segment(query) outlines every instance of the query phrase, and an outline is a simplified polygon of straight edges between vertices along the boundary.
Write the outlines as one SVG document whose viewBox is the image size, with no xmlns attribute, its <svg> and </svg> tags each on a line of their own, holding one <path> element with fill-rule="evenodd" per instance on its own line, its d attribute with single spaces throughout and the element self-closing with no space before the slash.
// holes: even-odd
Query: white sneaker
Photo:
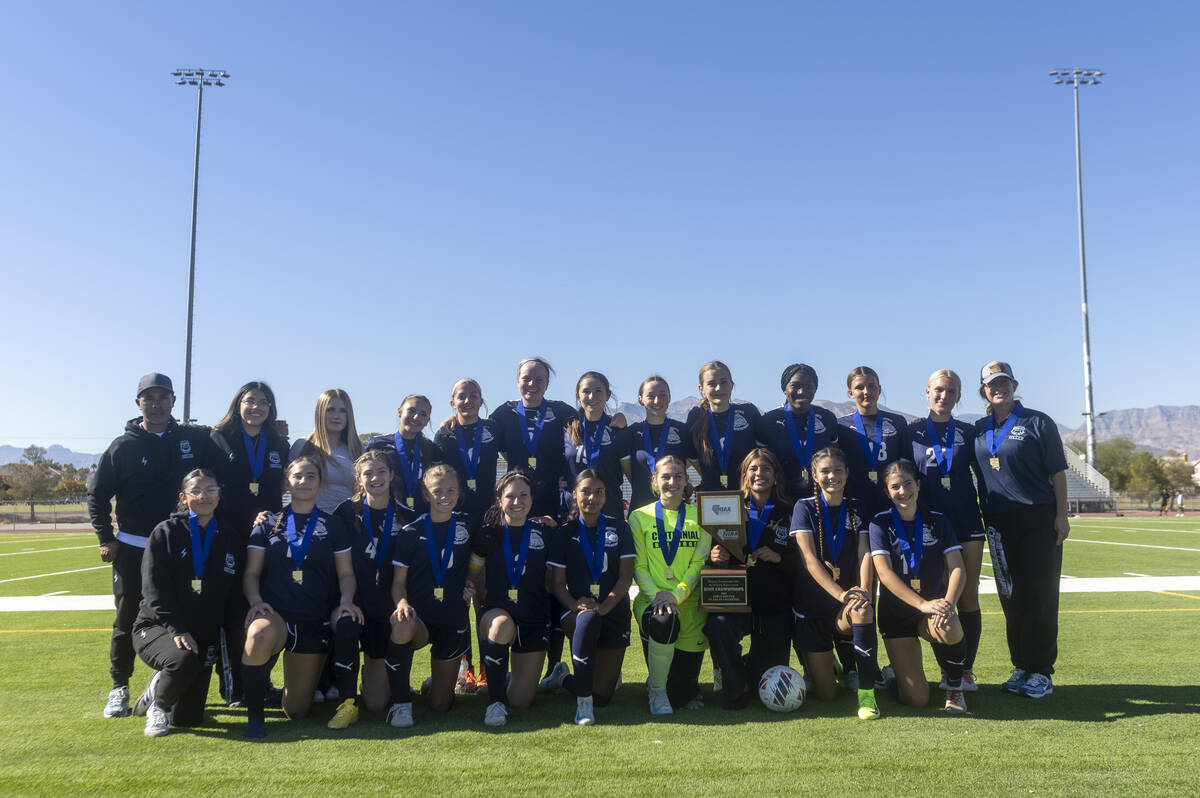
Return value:
<svg viewBox="0 0 1200 798">
<path fill-rule="evenodd" d="M 577 708 L 574 720 L 575 725 L 591 725 L 595 723 L 595 718 L 593 708 L 593 698 L 590 696 L 586 697 L 577 697 Z"/>
<path fill-rule="evenodd" d="M 1053 685 L 1052 680 L 1049 676 L 1039 673 L 1032 673 L 1021 687 L 1021 694 L 1031 698 L 1042 698 L 1053 693 Z"/>
<path fill-rule="evenodd" d="M 484 721 L 485 725 L 490 726 L 497 727 L 506 725 L 508 713 L 504 702 L 498 701 L 489 705 L 486 710 Z"/>
<path fill-rule="evenodd" d="M 172 714 L 151 703 L 146 711 L 146 721 L 144 731 L 145 737 L 161 737 L 168 734 Z"/>
<path fill-rule="evenodd" d="M 565 662 L 561 661 L 554 665 L 550 673 L 539 682 L 537 689 L 537 693 L 552 693 L 561 688 L 564 680 L 569 673 L 569 668 Z"/>
<path fill-rule="evenodd" d="M 314 693 L 313 703 L 323 703 L 325 700 L 325 695 L 320 689 L 316 689 Z"/>
<path fill-rule="evenodd" d="M 664 716 L 673 715 L 674 711 L 672 707 L 665 689 L 657 689 L 649 688 L 648 691 L 650 714 L 656 716 Z"/>
<path fill-rule="evenodd" d="M 110 692 L 105 706 L 103 712 L 104 717 L 110 718 L 127 716 L 130 714 L 129 699 L 129 691 L 127 686 L 114 687 Z"/>
<path fill-rule="evenodd" d="M 386 714 L 385 722 L 393 727 L 400 728 L 405 728 L 413 726 L 413 702 L 393 703 Z"/>
<path fill-rule="evenodd" d="M 155 672 L 144 691 L 134 704 L 131 713 L 134 716 L 146 716 L 148 709 L 153 703 L 156 697 L 158 689 L 158 682 L 161 672 Z"/>
<path fill-rule="evenodd" d="M 979 689 L 971 670 L 968 669 L 963 672 L 960 689 L 964 692 L 978 692 Z M 939 689 L 946 690 L 952 689 L 947 682 L 945 672 L 942 672 L 941 680 L 939 684 Z"/>
</svg>

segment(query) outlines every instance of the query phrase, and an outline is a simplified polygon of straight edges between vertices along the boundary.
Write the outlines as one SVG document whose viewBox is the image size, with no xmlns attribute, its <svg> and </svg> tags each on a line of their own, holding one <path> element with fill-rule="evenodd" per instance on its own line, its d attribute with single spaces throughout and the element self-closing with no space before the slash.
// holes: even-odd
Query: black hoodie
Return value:
<svg viewBox="0 0 1200 798">
<path fill-rule="evenodd" d="M 127 422 L 124 434 L 114 440 L 102 456 L 88 483 L 88 508 L 92 524 L 102 544 L 115 540 L 110 502 L 115 495 L 117 524 L 121 533 L 135 538 L 125 542 L 144 547 L 145 540 L 157 524 L 167 518 L 175 510 L 183 476 L 197 468 L 216 468 L 219 458 L 209 437 L 209 428 L 200 426 L 181 426 L 172 418 L 161 437 L 143 429 L 141 416 Z"/>
</svg>

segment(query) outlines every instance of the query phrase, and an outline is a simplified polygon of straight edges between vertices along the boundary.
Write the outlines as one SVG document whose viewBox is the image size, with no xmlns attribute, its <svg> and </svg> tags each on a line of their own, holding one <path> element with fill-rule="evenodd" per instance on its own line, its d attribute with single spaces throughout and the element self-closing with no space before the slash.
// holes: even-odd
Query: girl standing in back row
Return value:
<svg viewBox="0 0 1200 798">
<path fill-rule="evenodd" d="M 846 455 L 850 481 L 848 493 L 860 501 L 868 517 L 891 506 L 882 482 L 882 471 L 887 465 L 903 457 L 902 434 L 908 423 L 902 415 L 878 409 L 878 402 L 882 389 L 878 375 L 873 368 L 861 365 L 852 370 L 846 378 L 848 394 L 855 404 L 855 411 L 838 419 L 839 429 L 838 443 Z"/>
<path fill-rule="evenodd" d="M 732 402 L 733 381 L 729 368 L 720 361 L 711 361 L 702 366 L 699 373 L 699 389 L 702 397 L 700 405 L 689 413 L 687 422 L 696 461 L 692 463 L 700 473 L 701 481 L 698 489 L 703 491 L 724 490 L 736 490 L 740 484 L 740 465 L 745 457 L 756 445 L 756 428 L 760 414 L 753 404 Z"/>
<path fill-rule="evenodd" d="M 653 502 L 655 498 L 652 488 L 652 475 L 657 460 L 667 455 L 673 455 L 683 460 L 693 459 L 687 427 L 684 423 L 667 416 L 671 401 L 670 387 L 664 377 L 653 375 L 644 380 L 639 387 L 638 402 L 645 410 L 646 416 L 643 421 L 633 424 L 630 428 L 630 457 L 622 462 L 626 477 L 631 484 L 631 495 L 628 508 L 629 512 Z"/>
</svg>

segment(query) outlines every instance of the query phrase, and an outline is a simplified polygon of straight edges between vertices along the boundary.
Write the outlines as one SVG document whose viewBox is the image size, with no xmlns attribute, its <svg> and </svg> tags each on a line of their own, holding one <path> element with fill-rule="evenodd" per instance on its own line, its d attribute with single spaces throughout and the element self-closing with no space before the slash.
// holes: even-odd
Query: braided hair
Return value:
<svg viewBox="0 0 1200 798">
<path fill-rule="evenodd" d="M 815 477 L 813 481 L 814 491 L 814 501 L 818 512 L 815 515 L 816 531 L 815 542 L 818 558 L 823 562 L 827 562 L 826 553 L 826 536 L 823 519 L 824 515 L 821 511 L 823 496 L 822 490 Z M 815 473 L 815 466 L 818 460 L 832 459 L 841 463 L 843 467 L 847 467 L 846 455 L 838 446 L 829 446 L 813 454 L 810 463 Z M 843 489 L 843 503 L 847 509 L 847 532 L 856 536 L 858 532 L 857 525 L 858 520 L 848 504 L 851 500 L 848 489 Z M 847 479 L 847 488 L 850 483 Z"/>
</svg>

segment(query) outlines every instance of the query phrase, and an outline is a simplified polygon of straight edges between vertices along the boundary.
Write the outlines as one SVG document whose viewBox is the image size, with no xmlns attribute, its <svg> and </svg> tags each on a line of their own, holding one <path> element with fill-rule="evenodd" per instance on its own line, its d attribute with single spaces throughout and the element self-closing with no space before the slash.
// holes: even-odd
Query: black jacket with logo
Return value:
<svg viewBox="0 0 1200 798">
<path fill-rule="evenodd" d="M 88 483 L 88 506 L 90 519 L 102 545 L 115 539 L 111 507 L 111 498 L 116 497 L 117 528 L 124 533 L 146 538 L 158 523 L 168 518 L 176 508 L 182 478 L 196 468 L 216 468 L 219 456 L 209 438 L 209 428 L 200 426 L 182 426 L 172 418 L 162 436 L 144 430 L 139 417 L 128 421 L 124 434 L 114 440 L 102 456 Z"/>
<path fill-rule="evenodd" d="M 289 448 L 278 435 L 264 427 L 260 434 L 267 436 L 263 470 L 258 479 L 259 487 L 257 496 L 251 492 L 249 486 L 253 480 L 249 454 L 246 449 L 241 424 L 235 422 L 231 427 L 221 430 L 214 428 L 210 434 L 219 462 L 216 469 L 222 489 L 221 506 L 235 526 L 230 530 L 237 533 L 244 544 L 253 528 L 254 520 L 261 511 L 276 513 L 282 510 L 283 474 L 288 461 Z"/>
</svg>

